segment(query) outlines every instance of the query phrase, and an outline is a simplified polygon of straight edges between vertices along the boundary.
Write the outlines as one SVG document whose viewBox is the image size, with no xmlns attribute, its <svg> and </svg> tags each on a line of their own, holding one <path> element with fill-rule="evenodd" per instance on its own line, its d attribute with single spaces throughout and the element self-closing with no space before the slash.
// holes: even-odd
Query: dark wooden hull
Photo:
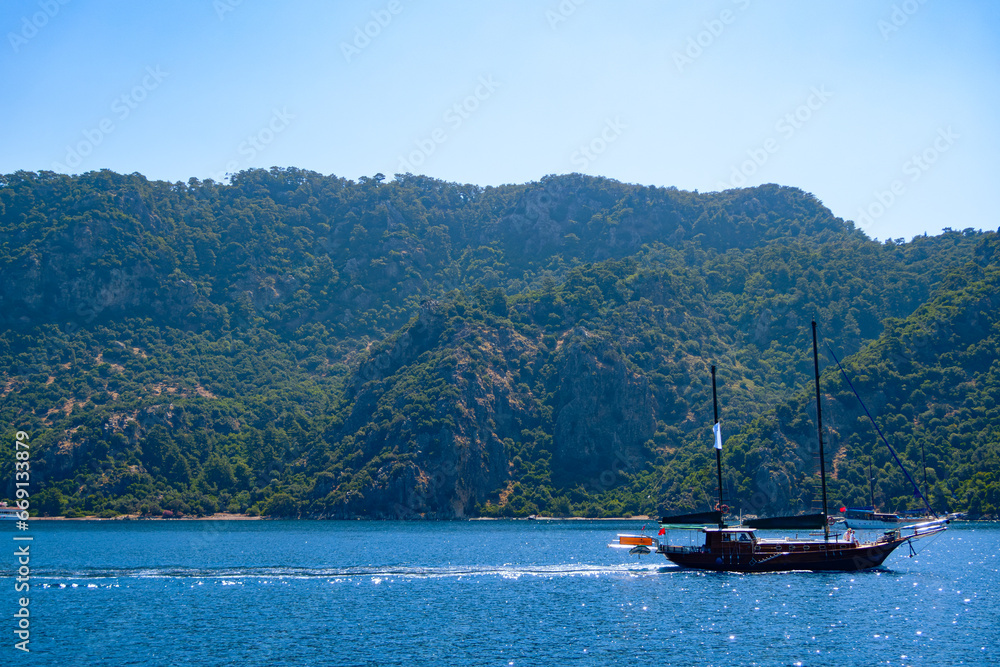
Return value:
<svg viewBox="0 0 1000 667">
<path fill-rule="evenodd" d="M 833 542 L 829 543 L 818 542 L 810 543 L 794 542 L 736 546 L 719 549 L 710 549 L 694 547 L 661 547 L 660 552 L 673 562 L 684 567 L 708 570 L 742 572 L 746 573 L 805 570 L 816 571 L 857 571 L 878 567 L 906 539 L 898 539 L 860 545 Z"/>
</svg>

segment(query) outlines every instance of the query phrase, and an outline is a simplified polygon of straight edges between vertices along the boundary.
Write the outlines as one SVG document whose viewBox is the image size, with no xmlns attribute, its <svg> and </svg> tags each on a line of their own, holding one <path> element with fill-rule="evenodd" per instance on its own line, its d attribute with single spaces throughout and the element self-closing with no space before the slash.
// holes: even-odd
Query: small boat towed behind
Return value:
<svg viewBox="0 0 1000 667">
<path fill-rule="evenodd" d="M 655 538 L 642 534 L 618 534 L 618 543 L 609 544 L 608 546 L 612 548 L 623 549 L 628 549 L 631 555 L 646 555 L 651 553 L 653 549 L 659 548 L 659 541 Z"/>
</svg>

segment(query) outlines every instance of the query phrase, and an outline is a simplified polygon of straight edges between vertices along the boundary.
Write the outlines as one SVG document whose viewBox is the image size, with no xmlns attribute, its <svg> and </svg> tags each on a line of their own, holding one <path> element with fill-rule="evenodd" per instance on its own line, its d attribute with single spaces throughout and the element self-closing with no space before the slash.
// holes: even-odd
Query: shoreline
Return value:
<svg viewBox="0 0 1000 667">
<path fill-rule="evenodd" d="M 212 515 L 172 517 L 166 518 L 158 516 L 122 515 L 104 518 L 96 516 L 74 517 L 57 516 L 53 517 L 31 516 L 28 521 L 100 521 L 104 522 L 121 521 L 238 521 L 283 520 L 320 521 L 390 521 L 395 520 L 418 521 L 545 521 L 549 522 L 572 521 L 656 521 L 645 515 L 626 517 L 545 517 L 541 516 L 500 518 L 488 517 L 476 517 L 445 519 L 384 519 L 360 517 L 356 518 L 325 519 L 306 517 L 280 517 L 250 516 L 242 514 L 217 513 Z"/>
<path fill-rule="evenodd" d="M 627 517 L 558 517 L 536 516 L 534 515 L 529 517 L 496 518 L 488 517 L 477 517 L 466 519 L 470 521 L 489 520 L 526 520 L 549 521 L 627 521 L 631 520 L 642 521 L 650 521 L 654 520 L 645 515 L 639 515 Z"/>
<path fill-rule="evenodd" d="M 212 515 L 198 516 L 188 516 L 165 518 L 161 516 L 120 515 L 115 517 L 102 518 L 97 516 L 71 517 L 58 516 L 54 517 L 30 516 L 29 521 L 63 522 L 78 521 L 106 522 L 123 521 L 259 521 L 282 520 L 309 521 L 369 521 L 373 522 L 394 521 L 419 522 L 456 521 L 481 522 L 498 521 L 589 522 L 611 522 L 642 521 L 658 523 L 656 519 L 643 515 L 624 517 L 550 517 L 542 516 L 520 517 L 474 517 L 443 519 L 439 518 L 426 518 L 404 519 L 362 517 L 344 518 L 288 517 L 249 516 L 242 514 L 218 513 Z M 997 523 L 999 519 L 954 519 L 952 523 Z"/>
<path fill-rule="evenodd" d="M 265 518 L 261 516 L 249 516 L 241 514 L 223 513 L 217 513 L 212 515 L 196 516 L 186 516 L 165 518 L 161 516 L 121 515 L 113 517 L 100 517 L 96 516 L 72 517 L 57 516 L 53 517 L 33 516 L 29 517 L 28 521 L 197 521 L 214 520 L 237 521 L 248 521 L 261 520 Z"/>
</svg>

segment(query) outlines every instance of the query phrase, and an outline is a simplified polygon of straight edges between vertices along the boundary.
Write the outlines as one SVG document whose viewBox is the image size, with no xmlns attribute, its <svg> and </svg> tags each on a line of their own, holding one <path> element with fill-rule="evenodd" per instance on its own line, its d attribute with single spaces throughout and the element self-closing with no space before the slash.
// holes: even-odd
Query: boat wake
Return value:
<svg viewBox="0 0 1000 667">
<path fill-rule="evenodd" d="M 505 564 L 494 566 L 438 566 L 434 567 L 412 566 L 353 566 L 337 568 L 263 567 L 205 568 L 169 567 L 125 568 L 98 568 L 78 570 L 60 570 L 40 571 L 33 577 L 46 583 L 79 580 L 163 579 L 198 580 L 218 580 L 224 583 L 245 580 L 274 581 L 324 579 L 334 581 L 364 579 L 383 581 L 390 579 L 415 579 L 493 577 L 512 579 L 527 577 L 543 578 L 616 576 L 629 577 L 647 576 L 678 569 L 674 566 L 636 564 L 615 565 L 586 565 L 574 564 L 528 565 Z"/>
</svg>

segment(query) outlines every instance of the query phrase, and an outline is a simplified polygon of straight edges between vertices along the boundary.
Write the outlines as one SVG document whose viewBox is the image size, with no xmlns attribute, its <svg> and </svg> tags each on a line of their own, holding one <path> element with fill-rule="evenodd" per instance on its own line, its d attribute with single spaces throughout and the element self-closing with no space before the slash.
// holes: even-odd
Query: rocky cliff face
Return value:
<svg viewBox="0 0 1000 667">
<path fill-rule="evenodd" d="M 468 516 L 488 501 L 502 505 L 514 479 L 510 448 L 519 446 L 526 430 L 547 422 L 552 433 L 552 477 L 555 484 L 584 478 L 596 493 L 618 484 L 620 473 L 642 470 L 649 457 L 646 444 L 655 431 L 655 401 L 646 378 L 630 369 L 613 342 L 579 328 L 562 337 L 554 354 L 508 327 L 485 327 L 480 324 L 447 325 L 435 304 L 426 304 L 419 317 L 397 339 L 387 342 L 361 363 L 348 400 L 354 401 L 347 423 L 330 439 L 362 446 L 365 456 L 356 473 L 331 488 L 327 510 L 332 516 L 371 515 L 389 517 L 431 516 L 452 518 Z M 539 367 L 549 360 L 553 374 L 546 382 L 557 390 L 545 396 L 522 381 L 527 368 Z"/>
<path fill-rule="evenodd" d="M 516 388 L 511 368 L 516 366 L 520 357 L 534 353 L 535 344 L 509 329 L 487 329 L 477 325 L 450 327 L 435 302 L 426 302 L 419 315 L 399 336 L 383 345 L 361 363 L 347 399 L 354 403 L 344 427 L 330 436 L 331 440 L 361 444 L 365 459 L 358 463 L 357 472 L 332 487 L 326 511 L 332 516 L 369 515 L 400 518 L 421 517 L 458 518 L 468 516 L 509 480 L 509 460 L 503 439 L 519 432 L 520 428 L 538 418 L 534 397 Z"/>
<path fill-rule="evenodd" d="M 556 480 L 583 475 L 593 480 L 592 485 L 610 487 L 617 473 L 623 470 L 634 472 L 642 468 L 647 459 L 646 442 L 653 437 L 655 429 L 655 402 L 647 378 L 631 370 L 612 341 L 592 335 L 581 326 L 563 338 L 558 355 L 558 390 L 555 397 L 554 460 Z"/>
</svg>

